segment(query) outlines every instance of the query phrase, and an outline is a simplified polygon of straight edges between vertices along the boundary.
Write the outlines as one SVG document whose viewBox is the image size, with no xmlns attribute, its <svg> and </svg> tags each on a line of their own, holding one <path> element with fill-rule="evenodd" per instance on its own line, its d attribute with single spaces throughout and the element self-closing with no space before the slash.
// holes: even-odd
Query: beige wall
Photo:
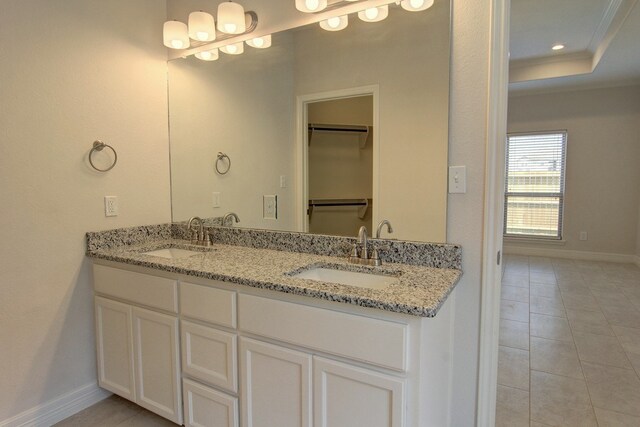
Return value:
<svg viewBox="0 0 640 427">
<path fill-rule="evenodd" d="M 452 24 L 451 78 L 449 136 L 449 165 L 467 165 L 467 194 L 449 194 L 448 201 L 447 230 L 447 241 L 461 244 L 463 249 L 463 275 L 456 288 L 454 331 L 454 341 L 452 351 L 453 368 L 452 393 L 453 408 L 451 426 L 463 427 L 476 425 L 477 399 L 481 288 L 485 165 L 487 135 L 488 95 L 491 1 L 463 1 L 453 0 Z"/>
<path fill-rule="evenodd" d="M 84 232 L 122 226 L 168 222 L 170 218 L 165 51 L 159 42 L 165 14 L 164 2 L 153 0 L 67 0 L 63 2 L 46 0 L 3 0 L 0 16 L 0 94 L 0 198 L 6 203 L 0 211 L 0 407 L 0 423 L 26 410 L 96 381 L 91 274 L 85 254 Z M 120 159 L 115 169 L 105 174 L 95 173 L 87 164 L 87 154 L 93 141 L 102 138 L 116 148 Z M 104 218 L 103 195 L 119 196 L 120 216 L 113 218 Z"/>
<path fill-rule="evenodd" d="M 508 132 L 521 132 L 566 129 L 568 134 L 565 195 L 564 245 L 554 245 L 552 249 L 618 254 L 635 254 L 637 249 L 638 221 L 640 196 L 640 86 L 585 90 L 522 96 L 512 96 L 509 101 Z M 579 241 L 579 234 L 582 230 L 588 233 L 588 241 Z M 522 247 L 527 245 L 518 242 L 517 246 Z"/>
</svg>

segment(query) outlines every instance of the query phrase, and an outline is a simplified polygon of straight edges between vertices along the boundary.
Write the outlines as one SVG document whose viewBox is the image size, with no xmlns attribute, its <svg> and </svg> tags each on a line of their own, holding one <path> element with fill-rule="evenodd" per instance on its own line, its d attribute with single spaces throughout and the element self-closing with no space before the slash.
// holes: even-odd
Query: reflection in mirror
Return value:
<svg viewBox="0 0 640 427">
<path fill-rule="evenodd" d="M 368 230 L 372 230 L 373 190 L 373 122 L 373 96 L 369 95 L 308 103 L 307 110 L 308 132 L 307 153 L 308 205 L 307 220 L 308 224 L 307 231 L 316 234 L 343 235 L 350 236 L 362 226 L 366 226 Z"/>
<path fill-rule="evenodd" d="M 445 242 L 446 229 L 449 64 L 449 3 L 440 0 L 427 11 L 411 13 L 393 5 L 386 20 L 374 24 L 352 19 L 345 31 L 326 32 L 316 24 L 274 34 L 270 49 L 248 49 L 240 56 L 221 55 L 217 62 L 200 61 L 192 57 L 169 61 L 169 92 L 173 221 L 183 221 L 195 215 L 208 218 L 221 216 L 230 211 L 238 212 L 243 227 L 312 232 L 355 236 L 360 225 L 374 228 L 381 219 L 389 219 L 394 225 L 394 238 L 412 240 Z M 353 125 L 370 128 L 363 145 L 360 137 L 338 132 L 314 132 L 309 144 L 309 125 Z M 217 174 L 215 164 L 218 152 L 227 153 L 233 166 L 226 175 Z M 317 200 L 355 199 L 354 206 L 309 206 Z M 276 214 L 272 215 L 271 204 L 276 200 Z M 359 113 L 357 103 L 368 105 Z M 357 91 L 366 87 L 368 96 Z"/>
</svg>

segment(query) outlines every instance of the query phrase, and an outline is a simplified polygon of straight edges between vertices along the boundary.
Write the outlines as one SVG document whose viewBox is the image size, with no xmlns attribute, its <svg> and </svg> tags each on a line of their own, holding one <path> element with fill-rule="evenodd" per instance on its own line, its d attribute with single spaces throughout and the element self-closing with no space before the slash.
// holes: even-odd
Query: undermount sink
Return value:
<svg viewBox="0 0 640 427">
<path fill-rule="evenodd" d="M 378 274 L 339 270 L 323 267 L 316 267 L 294 275 L 293 277 L 319 281 L 327 283 L 333 283 L 372 289 L 382 289 L 398 281 L 397 277 Z"/>
<path fill-rule="evenodd" d="M 184 258 L 203 253 L 199 252 L 177 248 L 165 248 L 141 253 L 144 255 L 154 256 L 169 259 L 175 259 Z"/>
</svg>

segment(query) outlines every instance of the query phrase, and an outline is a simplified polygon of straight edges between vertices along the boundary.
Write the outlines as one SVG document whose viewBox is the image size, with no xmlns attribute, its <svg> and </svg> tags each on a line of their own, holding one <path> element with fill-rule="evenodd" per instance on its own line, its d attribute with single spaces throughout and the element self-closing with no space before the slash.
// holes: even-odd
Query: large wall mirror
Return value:
<svg viewBox="0 0 640 427">
<path fill-rule="evenodd" d="M 245 48 L 244 55 L 221 55 L 218 61 L 207 62 L 191 57 L 169 61 L 169 111 L 173 221 L 183 221 L 193 216 L 209 218 L 237 212 L 242 227 L 356 236 L 360 224 L 374 229 L 380 220 L 389 219 L 395 233 L 384 237 L 412 240 L 446 242 L 449 86 L 450 2 L 437 0 L 431 8 L 421 12 L 408 12 L 392 3 L 387 20 L 367 24 L 351 14 L 347 29 L 330 33 L 313 24 L 273 34 L 270 49 Z M 215 171 L 219 151 L 229 157 L 231 167 L 226 175 Z M 223 172 L 228 164 L 226 157 L 219 165 Z"/>
</svg>

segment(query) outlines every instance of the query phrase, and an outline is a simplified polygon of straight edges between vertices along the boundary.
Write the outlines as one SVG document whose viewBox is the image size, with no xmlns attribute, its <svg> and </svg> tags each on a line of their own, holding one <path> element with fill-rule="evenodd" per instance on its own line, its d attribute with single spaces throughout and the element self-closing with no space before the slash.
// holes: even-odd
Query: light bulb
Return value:
<svg viewBox="0 0 640 427">
<path fill-rule="evenodd" d="M 192 39 L 200 41 L 211 41 L 215 40 L 215 24 L 213 16 L 205 12 L 199 11 L 190 13 L 188 23 L 189 35 Z"/>
<path fill-rule="evenodd" d="M 328 31 L 338 31 L 343 29 L 348 26 L 348 15 L 344 15 L 342 16 L 332 17 L 319 23 L 321 28 Z"/>
<path fill-rule="evenodd" d="M 327 0 L 295 0 L 296 9 L 302 12 L 308 13 L 312 13 L 319 12 L 323 10 L 327 7 Z"/>
<path fill-rule="evenodd" d="M 246 43 L 250 46 L 254 48 L 263 49 L 265 49 L 271 46 L 272 41 L 271 39 L 271 35 L 266 35 L 266 36 L 254 38 L 246 41 Z"/>
<path fill-rule="evenodd" d="M 213 50 L 204 51 L 196 53 L 195 56 L 199 59 L 206 61 L 214 61 L 218 59 L 219 57 L 218 49 L 211 49 Z"/>
<path fill-rule="evenodd" d="M 186 24 L 178 21 L 168 21 L 164 23 L 163 30 L 163 41 L 165 46 L 174 49 L 184 49 L 188 48 L 190 44 L 189 39 L 188 28 Z"/>
<path fill-rule="evenodd" d="M 417 11 L 421 11 L 425 10 L 429 8 L 434 4 L 434 0 L 403 0 L 401 3 L 401 7 L 406 10 L 414 12 Z"/>
<path fill-rule="evenodd" d="M 220 50 L 225 53 L 231 55 L 238 55 L 243 53 L 244 51 L 244 43 L 242 42 L 238 42 L 221 47 Z"/>
<path fill-rule="evenodd" d="M 379 13 L 377 8 L 368 8 L 370 9 L 366 9 L 364 14 L 369 20 L 373 20 L 378 17 Z"/>
<path fill-rule="evenodd" d="M 362 20 L 366 22 L 378 22 L 384 20 L 388 15 L 388 5 L 384 5 L 379 7 L 369 8 L 362 11 L 358 12 L 358 17 Z"/>
<path fill-rule="evenodd" d="M 246 30 L 246 25 L 244 8 L 238 4 L 230 1 L 221 3 L 218 7 L 218 24 L 217 28 L 222 32 L 229 34 L 243 34 Z"/>
</svg>

